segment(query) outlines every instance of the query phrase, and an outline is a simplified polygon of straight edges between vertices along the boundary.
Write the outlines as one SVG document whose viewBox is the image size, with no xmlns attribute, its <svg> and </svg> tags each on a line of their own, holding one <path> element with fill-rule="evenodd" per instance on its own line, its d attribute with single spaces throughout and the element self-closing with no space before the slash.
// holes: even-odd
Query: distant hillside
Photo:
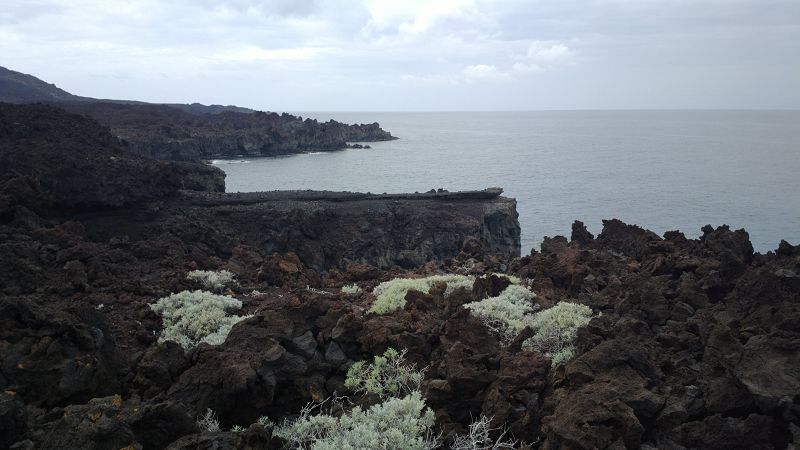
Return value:
<svg viewBox="0 0 800 450">
<path fill-rule="evenodd" d="M 0 102 L 20 104 L 27 103 L 102 102 L 124 104 L 149 104 L 144 102 L 129 100 L 99 99 L 74 95 L 58 87 L 54 84 L 46 82 L 32 75 L 11 70 L 0 66 Z M 216 114 L 228 111 L 243 113 L 252 113 L 256 110 L 230 105 L 226 106 L 220 105 L 203 105 L 198 103 L 190 104 L 167 104 L 165 105 L 195 114 Z"/>
<path fill-rule="evenodd" d="M 59 88 L 54 84 L 47 83 L 31 75 L 10 70 L 0 66 L 0 102 L 12 103 L 59 102 L 70 102 L 90 100 L 86 98 L 73 95 Z"/>
<path fill-rule="evenodd" d="M 193 161 L 204 159 L 286 155 L 311 151 L 333 151 L 347 148 L 349 142 L 369 142 L 396 139 L 376 123 L 350 125 L 334 121 L 320 122 L 288 114 L 267 113 L 234 106 L 191 104 L 159 104 L 125 100 L 106 100 L 74 95 L 32 76 L 0 67 L 0 103 L 48 103 L 95 120 L 110 129 L 112 135 L 121 140 L 126 151 L 137 155 L 166 160 Z"/>
</svg>

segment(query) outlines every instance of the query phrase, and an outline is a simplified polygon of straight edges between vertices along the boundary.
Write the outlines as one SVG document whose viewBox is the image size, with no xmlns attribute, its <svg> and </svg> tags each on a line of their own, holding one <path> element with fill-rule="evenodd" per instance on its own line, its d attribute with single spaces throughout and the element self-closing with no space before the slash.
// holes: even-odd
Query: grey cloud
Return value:
<svg viewBox="0 0 800 450">
<path fill-rule="evenodd" d="M 378 1 L 204 0 L 158 1 L 88 0 L 77 6 L 69 0 L 32 1 L 8 0 L 0 12 L 0 64 L 35 74 L 85 96 L 140 98 L 155 101 L 198 101 L 241 104 L 264 109 L 310 110 L 483 109 L 721 107 L 800 107 L 800 2 L 790 0 L 501 0 Z"/>
</svg>

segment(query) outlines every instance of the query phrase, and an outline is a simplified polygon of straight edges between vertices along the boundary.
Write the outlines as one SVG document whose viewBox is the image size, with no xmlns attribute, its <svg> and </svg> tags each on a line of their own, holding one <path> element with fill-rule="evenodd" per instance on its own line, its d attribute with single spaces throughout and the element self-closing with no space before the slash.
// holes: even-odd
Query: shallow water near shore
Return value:
<svg viewBox="0 0 800 450">
<path fill-rule="evenodd" d="M 400 140 L 370 143 L 371 149 L 351 149 L 327 153 L 312 153 L 281 157 L 213 161 L 226 172 L 227 192 L 297 189 L 400 193 L 443 188 L 451 191 L 503 187 L 507 196 L 516 198 L 522 227 L 522 254 L 539 245 L 544 236 L 569 235 L 572 220 L 582 220 L 595 235 L 602 229 L 601 219 L 617 218 L 658 232 L 678 229 L 695 238 L 706 223 L 747 229 L 756 251 L 774 250 L 781 239 L 800 244 L 800 111 L 551 111 L 541 112 L 371 113 L 299 113 L 304 117 L 353 123 L 378 122 Z"/>
</svg>

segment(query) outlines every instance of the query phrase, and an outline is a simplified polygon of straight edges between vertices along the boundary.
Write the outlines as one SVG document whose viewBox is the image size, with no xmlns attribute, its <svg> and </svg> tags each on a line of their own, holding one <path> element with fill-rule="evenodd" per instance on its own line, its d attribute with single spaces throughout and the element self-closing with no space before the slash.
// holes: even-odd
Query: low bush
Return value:
<svg viewBox="0 0 800 450">
<path fill-rule="evenodd" d="M 362 289 L 356 284 L 352 284 L 350 285 L 346 285 L 341 288 L 341 292 L 346 295 L 356 295 L 362 292 Z"/>
<path fill-rule="evenodd" d="M 212 409 L 208 408 L 205 414 L 197 419 L 197 425 L 200 430 L 206 432 L 217 432 L 221 431 L 220 425 L 215 413 Z"/>
<path fill-rule="evenodd" d="M 367 393 L 376 394 L 382 397 L 395 396 L 412 392 L 418 390 L 424 378 L 424 371 L 418 371 L 412 366 L 405 363 L 404 358 L 406 351 L 399 352 L 393 348 L 389 348 L 381 355 L 375 356 L 371 364 L 364 361 L 359 361 L 353 364 L 348 371 L 344 385 L 358 393 Z"/>
<path fill-rule="evenodd" d="M 272 435 L 285 439 L 291 448 L 315 450 L 366 449 L 392 449 L 425 450 L 436 448 L 437 442 L 431 431 L 435 421 L 434 412 L 427 408 L 420 392 L 416 391 L 403 398 L 392 398 L 365 410 L 358 406 L 337 416 L 330 414 L 313 414 L 321 405 L 306 406 L 296 420 L 287 422 L 275 428 Z"/>
<path fill-rule="evenodd" d="M 150 308 L 162 317 L 164 328 L 159 338 L 159 343 L 166 341 L 173 341 L 179 344 L 187 351 L 203 342 L 213 345 L 218 345 L 224 342 L 233 325 L 249 317 L 228 315 L 227 311 L 233 311 L 241 309 L 241 302 L 231 297 L 214 294 L 210 292 L 197 290 L 198 291 L 184 291 L 159 299 L 156 303 L 150 304 Z"/>
<path fill-rule="evenodd" d="M 256 424 L 257 423 L 262 427 L 265 429 L 270 429 L 274 427 L 274 423 L 271 421 L 269 417 L 265 415 L 266 416 L 260 416 L 257 420 Z"/>
<path fill-rule="evenodd" d="M 505 289 L 500 295 L 464 305 L 474 316 L 480 318 L 484 324 L 494 335 L 498 337 L 503 345 L 509 345 L 526 326 L 531 326 L 534 319 L 534 312 L 538 306 L 532 302 L 536 295 L 523 286 L 512 284 Z"/>
<path fill-rule="evenodd" d="M 405 297 L 409 290 L 413 290 L 426 293 L 437 283 L 444 282 L 447 286 L 445 293 L 445 297 L 449 296 L 456 290 L 462 288 L 471 289 L 474 282 L 475 278 L 471 276 L 457 275 L 437 275 L 424 278 L 399 278 L 384 282 L 377 286 L 373 291 L 376 299 L 368 312 L 380 314 L 386 314 L 404 308 L 406 303 Z"/>
<path fill-rule="evenodd" d="M 561 302 L 556 305 L 544 311 L 537 313 L 531 323 L 531 327 L 535 332 L 534 336 L 525 340 L 522 345 L 523 350 L 534 350 L 542 353 L 551 359 L 553 366 L 573 358 L 575 354 L 575 342 L 579 328 L 588 324 L 592 318 L 592 310 L 584 305 L 566 302 Z"/>
<path fill-rule="evenodd" d="M 202 270 L 192 270 L 187 275 L 187 279 L 198 283 L 206 289 L 217 291 L 221 290 L 236 283 L 235 276 L 232 272 L 225 270 L 214 271 Z"/>
<path fill-rule="evenodd" d="M 456 435 L 450 447 L 453 450 L 489 450 L 512 449 L 517 448 L 518 441 L 505 439 L 506 430 L 491 427 L 491 418 L 481 415 L 479 419 L 473 422 L 469 425 L 467 434 L 460 434 Z M 496 437 L 491 436 L 496 434 Z"/>
</svg>

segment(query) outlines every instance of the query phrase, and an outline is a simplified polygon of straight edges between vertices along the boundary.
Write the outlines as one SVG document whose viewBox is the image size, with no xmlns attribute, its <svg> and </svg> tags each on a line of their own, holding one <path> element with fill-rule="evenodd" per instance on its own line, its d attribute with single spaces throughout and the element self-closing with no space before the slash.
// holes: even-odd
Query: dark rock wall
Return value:
<svg viewBox="0 0 800 450">
<path fill-rule="evenodd" d="M 346 193 L 303 193 L 302 197 L 292 193 L 236 194 L 209 195 L 187 192 L 180 198 L 118 212 L 111 217 L 95 214 L 80 218 L 92 238 L 101 241 L 122 233 L 135 240 L 157 233 L 169 232 L 187 241 L 203 243 L 213 255 L 228 256 L 237 245 L 246 245 L 257 249 L 263 254 L 295 252 L 304 264 L 317 270 L 346 267 L 349 263 L 364 263 L 383 268 L 398 266 L 416 267 L 431 261 L 440 263 L 459 254 L 465 242 L 475 240 L 485 250 L 498 255 L 518 256 L 520 247 L 520 229 L 514 200 L 496 196 L 487 198 L 484 192 L 478 192 L 473 199 L 466 193 L 454 193 L 455 200 L 446 195 L 431 196 L 426 194 L 392 197 L 368 196 Z"/>
<path fill-rule="evenodd" d="M 117 207 L 148 199 L 159 198 L 182 189 L 194 189 L 224 191 L 224 173 L 219 169 L 196 163 L 173 163 L 131 156 L 123 151 L 118 141 L 105 129 L 91 119 L 67 113 L 57 108 L 41 105 L 20 105 L 0 104 L 0 217 L 8 217 L 14 208 L 23 207 L 45 214 L 60 209 Z"/>
</svg>

